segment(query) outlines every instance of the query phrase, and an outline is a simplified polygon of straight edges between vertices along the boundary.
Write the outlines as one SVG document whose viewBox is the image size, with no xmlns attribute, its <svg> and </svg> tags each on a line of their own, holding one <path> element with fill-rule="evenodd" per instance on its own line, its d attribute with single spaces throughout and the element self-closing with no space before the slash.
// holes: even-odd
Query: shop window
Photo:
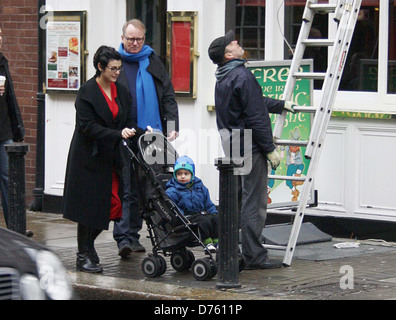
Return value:
<svg viewBox="0 0 396 320">
<path fill-rule="evenodd" d="M 245 58 L 249 60 L 264 60 L 265 23 L 265 0 L 227 0 L 226 15 L 226 32 L 230 29 L 235 29 L 236 37 L 240 45 L 245 49 Z"/>
<path fill-rule="evenodd" d="M 306 4 L 300 0 L 287 0 L 285 3 L 285 36 L 287 44 L 285 47 L 284 59 L 293 59 L 293 52 L 296 46 L 301 26 L 303 13 Z M 307 59 L 313 59 L 313 67 L 315 72 L 325 72 L 327 67 L 328 47 L 310 47 L 305 49 L 304 58 Z M 328 16 L 317 14 L 314 18 L 309 38 L 328 38 Z M 314 89 L 321 89 L 324 80 L 314 80 Z"/>
<path fill-rule="evenodd" d="M 340 85 L 340 90 L 351 91 L 365 91 L 378 92 L 378 43 L 379 39 L 378 35 L 379 27 L 379 0 L 368 0 L 362 2 L 361 8 L 358 17 L 347 59 Z"/>
<path fill-rule="evenodd" d="M 378 91 L 378 57 L 379 25 L 379 0 L 363 0 L 348 55 L 339 90 L 344 91 Z M 264 60 L 265 46 L 265 0 L 227 0 L 226 21 L 226 30 L 233 28 L 241 45 L 245 50 L 247 60 Z M 298 38 L 303 13 L 306 1 L 298 0 L 284 0 L 285 12 L 284 24 L 285 46 L 284 59 L 292 59 L 292 54 Z M 395 10 L 396 0 L 390 0 L 389 17 L 389 50 L 388 73 L 388 93 L 396 93 L 396 14 Z M 307 48 L 304 57 L 314 59 L 314 72 L 325 72 L 328 64 L 328 48 L 322 48 Z M 334 23 L 329 24 L 329 15 L 316 14 L 312 26 L 310 38 L 328 38 L 329 28 L 335 27 Z M 314 87 L 319 90 L 322 86 L 322 81 L 315 80 Z M 279 27 L 275 25 L 269 27 L 274 28 Z"/>
<path fill-rule="evenodd" d="M 126 0 L 127 8 L 127 20 L 133 19 L 135 18 L 140 20 L 146 25 L 146 39 L 145 44 L 146 44 L 153 48 L 165 65 L 166 59 L 166 23 L 167 1 L 159 0 Z"/>
<path fill-rule="evenodd" d="M 379 0 L 363 0 L 361 8 L 349 51 L 346 64 L 340 84 L 339 90 L 344 91 L 377 91 L 378 73 L 378 44 L 379 14 L 378 8 L 379 4 Z M 290 47 L 294 49 L 298 37 L 304 5 L 301 5 L 301 1 L 290 0 L 285 2 L 285 32 L 286 38 L 290 43 Z M 328 48 L 306 48 L 304 58 L 312 58 L 314 61 L 314 72 L 325 72 L 328 64 Z M 328 38 L 328 15 L 324 15 L 316 14 L 312 26 L 311 33 L 309 38 Z M 315 80 L 314 85 L 315 89 L 321 89 L 323 81 Z M 291 59 L 290 48 L 285 48 L 285 59 Z"/>
</svg>

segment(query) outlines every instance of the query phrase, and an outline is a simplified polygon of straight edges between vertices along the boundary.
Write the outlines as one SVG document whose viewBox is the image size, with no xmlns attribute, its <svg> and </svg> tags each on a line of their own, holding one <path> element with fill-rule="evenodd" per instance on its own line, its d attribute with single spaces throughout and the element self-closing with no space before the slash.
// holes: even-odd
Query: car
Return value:
<svg viewBox="0 0 396 320">
<path fill-rule="evenodd" d="M 45 246 L 26 237 L 18 233 L 0 227 L 0 300 L 73 300 L 73 290 L 67 278 L 67 273 L 65 268 L 56 254 Z"/>
</svg>

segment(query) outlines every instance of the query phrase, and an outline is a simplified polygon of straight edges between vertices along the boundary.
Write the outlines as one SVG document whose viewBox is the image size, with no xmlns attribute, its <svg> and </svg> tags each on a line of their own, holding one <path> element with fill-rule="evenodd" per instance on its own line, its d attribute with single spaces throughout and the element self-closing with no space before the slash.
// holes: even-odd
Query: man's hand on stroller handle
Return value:
<svg viewBox="0 0 396 320">
<path fill-rule="evenodd" d="M 136 131 L 134 128 L 124 128 L 121 133 L 123 139 L 127 139 L 135 135 Z"/>
</svg>

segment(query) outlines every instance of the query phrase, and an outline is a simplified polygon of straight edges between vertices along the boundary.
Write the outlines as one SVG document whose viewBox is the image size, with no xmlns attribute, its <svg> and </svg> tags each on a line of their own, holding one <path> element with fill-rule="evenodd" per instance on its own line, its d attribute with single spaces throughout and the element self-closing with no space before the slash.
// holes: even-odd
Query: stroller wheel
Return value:
<svg viewBox="0 0 396 320">
<path fill-rule="evenodd" d="M 142 272 L 143 272 L 145 276 L 152 278 L 159 276 L 160 274 L 161 269 L 160 260 L 152 256 L 145 258 L 142 263 Z"/>
<path fill-rule="evenodd" d="M 158 255 L 157 257 L 156 255 L 156 258 L 158 261 L 160 265 L 160 268 L 158 272 L 158 276 L 160 276 L 164 274 L 167 268 L 167 266 L 166 261 L 164 257 Z"/>
<path fill-rule="evenodd" d="M 178 250 L 173 252 L 170 259 L 172 267 L 177 271 L 180 272 L 184 271 L 190 268 L 191 264 L 191 260 L 190 256 L 186 250 Z"/>
<path fill-rule="evenodd" d="M 190 268 L 192 264 L 195 260 L 195 257 L 192 251 L 190 250 L 186 250 L 189 258 L 189 264 L 188 268 Z"/>
<path fill-rule="evenodd" d="M 191 267 L 192 272 L 195 279 L 201 281 L 205 281 L 210 279 L 214 277 L 217 272 L 217 268 L 214 260 L 212 259 L 198 259 L 193 262 L 193 263 Z"/>
<path fill-rule="evenodd" d="M 242 272 L 244 269 L 246 264 L 244 259 L 242 253 L 239 252 L 238 254 L 239 266 L 239 272 Z"/>
<path fill-rule="evenodd" d="M 209 261 L 211 265 L 212 274 L 211 274 L 210 278 L 212 278 L 216 275 L 218 270 L 217 267 L 217 262 L 215 260 L 211 259 L 209 259 Z"/>
</svg>

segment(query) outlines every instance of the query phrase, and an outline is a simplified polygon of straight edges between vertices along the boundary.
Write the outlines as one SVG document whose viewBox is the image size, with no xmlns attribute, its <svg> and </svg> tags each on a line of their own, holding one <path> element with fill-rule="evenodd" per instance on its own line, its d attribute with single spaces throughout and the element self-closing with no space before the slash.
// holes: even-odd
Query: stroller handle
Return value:
<svg viewBox="0 0 396 320">
<path fill-rule="evenodd" d="M 127 149 L 131 155 L 132 156 L 135 158 L 136 158 L 136 156 L 134 152 L 130 149 L 126 140 L 127 139 L 122 139 L 122 143 Z"/>
<path fill-rule="evenodd" d="M 122 143 L 126 148 L 130 154 L 131 155 L 131 159 L 135 160 L 136 162 L 143 170 L 149 177 L 152 182 L 157 186 L 159 186 L 158 182 L 156 182 L 154 174 L 148 165 L 138 157 L 128 145 L 127 141 L 124 139 L 122 139 Z"/>
<path fill-rule="evenodd" d="M 127 141 L 126 139 L 122 139 L 122 143 L 126 148 L 130 154 L 132 159 L 133 159 L 138 162 L 141 166 L 142 165 L 140 160 L 136 155 L 131 149 L 128 145 Z"/>
</svg>

